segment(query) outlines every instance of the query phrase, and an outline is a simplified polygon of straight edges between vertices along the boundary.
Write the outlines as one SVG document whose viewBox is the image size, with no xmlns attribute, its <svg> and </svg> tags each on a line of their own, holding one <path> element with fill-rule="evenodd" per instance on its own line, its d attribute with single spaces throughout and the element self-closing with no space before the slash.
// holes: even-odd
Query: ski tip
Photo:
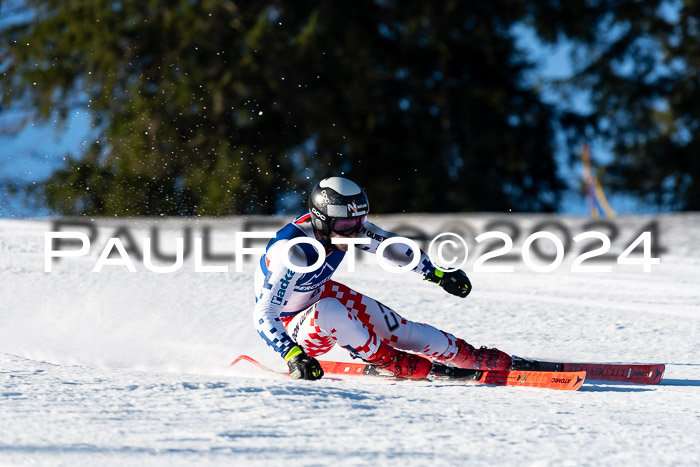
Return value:
<svg viewBox="0 0 700 467">
<path fill-rule="evenodd" d="M 586 376 L 586 372 L 578 372 L 580 373 L 576 375 L 575 380 L 572 385 L 571 390 L 578 390 L 583 384 L 585 380 Z"/>
<path fill-rule="evenodd" d="M 549 383 L 546 387 L 553 389 L 564 390 L 578 390 L 584 383 L 587 375 L 585 371 L 579 371 L 577 372 L 553 372 L 548 374 Z"/>
<path fill-rule="evenodd" d="M 238 362 L 243 361 L 247 361 L 260 368 L 264 367 L 263 366 L 262 364 L 253 358 L 246 355 L 240 355 L 234 359 L 228 366 L 231 367 L 237 364 Z"/>
<path fill-rule="evenodd" d="M 652 371 L 650 377 L 649 384 L 654 384 L 654 385 L 658 384 L 662 381 L 665 371 L 665 364 L 657 364 L 652 367 Z"/>
<path fill-rule="evenodd" d="M 249 356 L 245 355 L 240 355 L 233 360 L 228 366 L 231 367 L 242 361 L 246 361 L 250 363 L 256 367 L 269 373 L 273 373 L 275 374 L 289 376 L 289 374 L 275 369 L 267 366 L 255 359 Z"/>
<path fill-rule="evenodd" d="M 547 387 L 560 390 L 577 390 L 584 384 L 586 377 L 586 371 L 579 371 L 577 372 L 555 372 L 550 374 L 550 383 Z"/>
<path fill-rule="evenodd" d="M 485 371 L 479 381 L 488 384 L 512 386 L 531 387 L 561 390 L 576 390 L 580 388 L 586 379 L 586 371 L 559 372 L 541 371 L 507 371 Z"/>
</svg>

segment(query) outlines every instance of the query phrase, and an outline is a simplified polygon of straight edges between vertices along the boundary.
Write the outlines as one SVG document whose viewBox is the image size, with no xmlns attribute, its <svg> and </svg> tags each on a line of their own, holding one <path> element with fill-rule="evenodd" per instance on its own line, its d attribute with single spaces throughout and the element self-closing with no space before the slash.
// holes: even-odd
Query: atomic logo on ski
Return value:
<svg viewBox="0 0 700 467">
<path fill-rule="evenodd" d="M 571 379 L 557 378 L 552 378 L 552 383 L 567 384 L 571 382 Z"/>
</svg>

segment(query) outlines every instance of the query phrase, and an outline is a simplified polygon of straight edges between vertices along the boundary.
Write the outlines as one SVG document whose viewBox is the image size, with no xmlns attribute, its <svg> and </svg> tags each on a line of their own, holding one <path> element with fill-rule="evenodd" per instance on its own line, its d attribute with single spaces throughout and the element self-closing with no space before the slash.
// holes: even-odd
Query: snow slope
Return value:
<svg viewBox="0 0 700 467">
<path fill-rule="evenodd" d="M 495 346 L 516 355 L 569 360 L 667 363 L 663 385 L 586 384 L 577 392 L 440 383 L 352 380 L 293 381 L 261 373 L 253 368 L 227 369 L 226 364 L 243 352 L 281 370 L 285 366 L 262 342 L 252 326 L 252 266 L 247 264 L 241 273 L 195 273 L 191 259 L 174 274 L 154 274 L 137 262 L 138 273 L 128 273 L 124 267 L 106 266 L 101 273 L 90 272 L 112 228 L 103 220 L 100 238 L 88 257 L 57 260 L 51 273 L 44 273 L 44 233 L 52 228 L 48 220 L 0 220 L 0 462 L 12 465 L 266 465 L 281 461 L 301 465 L 392 463 L 406 465 L 503 464 L 570 465 L 698 465 L 700 455 L 700 215 L 675 215 L 659 218 L 666 249 L 661 264 L 645 274 L 640 267 L 615 265 L 609 274 L 576 274 L 568 272 L 572 257 L 553 273 L 537 274 L 518 262 L 513 273 L 472 273 L 473 259 L 466 266 L 475 290 L 466 301 L 452 297 L 414 275 L 385 274 L 373 261 L 363 261 L 354 274 L 343 268 L 334 278 L 374 297 L 410 319 L 430 323 L 461 336 L 473 344 Z M 237 221 L 225 221 L 213 234 L 219 252 L 231 244 Z M 630 232 L 649 219 L 620 220 Z M 162 238 L 165 246 L 182 231 L 176 229 Z M 529 226 L 539 218 L 522 217 L 517 221 Z M 487 220 L 478 216 L 470 219 L 477 227 Z M 573 229 L 580 220 L 563 219 Z M 332 356 L 344 357 L 336 348 Z"/>
</svg>

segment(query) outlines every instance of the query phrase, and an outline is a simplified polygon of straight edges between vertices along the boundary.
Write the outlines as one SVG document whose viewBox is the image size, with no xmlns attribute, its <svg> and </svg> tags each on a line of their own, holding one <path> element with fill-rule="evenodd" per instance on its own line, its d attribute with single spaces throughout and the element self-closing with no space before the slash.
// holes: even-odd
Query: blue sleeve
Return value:
<svg viewBox="0 0 700 467">
<path fill-rule="evenodd" d="M 279 258 L 281 247 L 290 240 L 284 239 L 276 242 L 268 248 L 265 256 L 261 261 L 261 268 L 265 277 L 261 288 L 256 295 L 256 304 L 254 310 L 255 327 L 261 338 L 276 352 L 284 357 L 291 348 L 296 344 L 287 333 L 281 318 L 295 313 L 299 310 L 290 310 L 286 305 L 301 274 L 285 267 Z M 290 249 L 290 260 L 294 265 L 305 266 L 313 264 L 306 255 L 302 245 L 298 245 Z"/>
</svg>

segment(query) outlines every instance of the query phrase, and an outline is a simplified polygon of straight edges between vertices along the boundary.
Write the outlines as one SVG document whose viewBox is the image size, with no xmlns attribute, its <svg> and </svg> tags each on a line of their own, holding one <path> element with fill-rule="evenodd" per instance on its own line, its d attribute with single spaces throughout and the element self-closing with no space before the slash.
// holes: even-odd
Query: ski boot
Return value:
<svg viewBox="0 0 700 467">
<path fill-rule="evenodd" d="M 431 371 L 432 365 L 431 361 L 421 356 L 404 352 L 396 349 L 381 341 L 380 346 L 376 353 L 365 361 L 378 369 L 391 372 L 396 377 L 412 379 L 426 379 Z"/>
<path fill-rule="evenodd" d="M 509 355 L 495 348 L 491 349 L 483 346 L 479 349 L 475 348 L 461 339 L 457 339 L 457 343 L 458 352 L 449 362 L 449 363 L 463 369 L 493 370 L 507 370 L 511 369 L 512 358 Z"/>
</svg>

